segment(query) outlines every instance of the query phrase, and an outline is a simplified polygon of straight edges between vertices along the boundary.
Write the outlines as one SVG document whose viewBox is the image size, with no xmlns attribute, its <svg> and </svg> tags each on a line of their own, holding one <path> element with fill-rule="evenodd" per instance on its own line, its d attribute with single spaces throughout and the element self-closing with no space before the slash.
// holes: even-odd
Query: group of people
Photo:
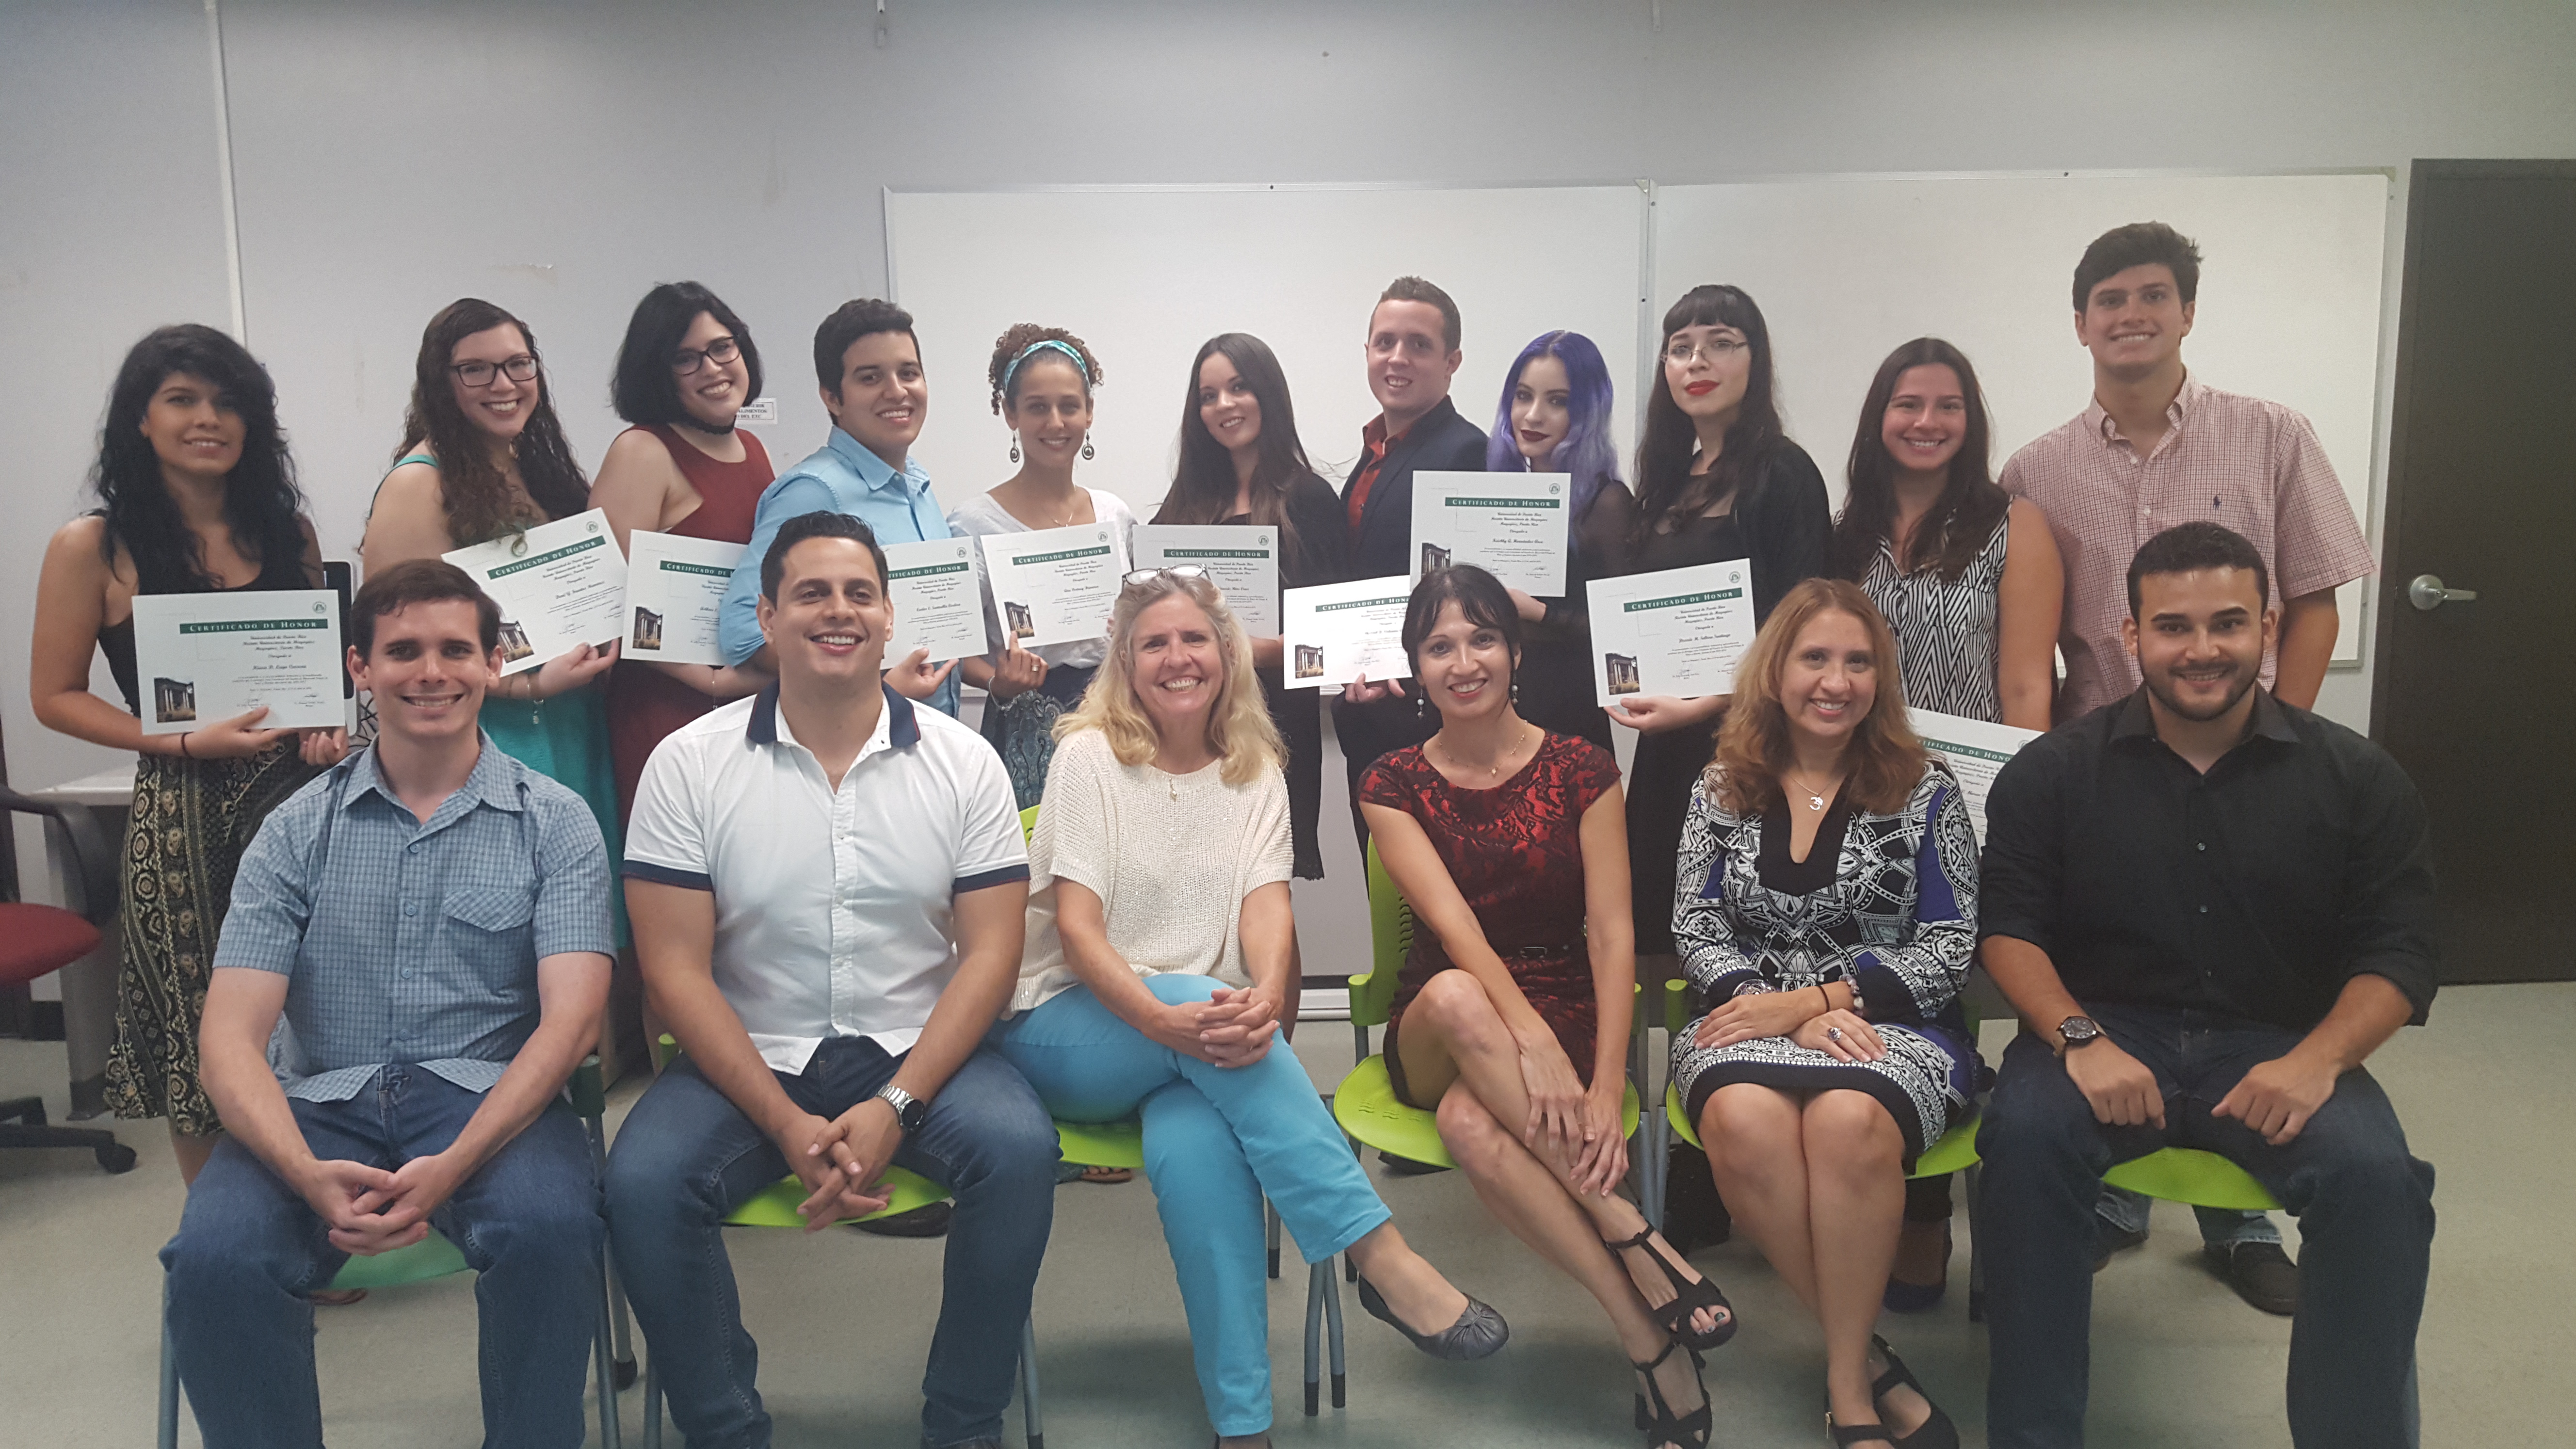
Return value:
<svg viewBox="0 0 2576 1449">
<path fill-rule="evenodd" d="M 1052 1215 L 1059 1121 L 1136 1119 L 1218 1444 L 1266 1442 L 1265 1199 L 1312 1263 L 1347 1254 L 1366 1309 L 1436 1358 L 1489 1356 L 1508 1327 L 1411 1248 L 1285 1043 L 1303 977 L 1287 882 L 1320 876 L 1321 710 L 1195 569 L 1130 573 L 1101 639 L 1032 650 L 996 628 L 981 658 L 894 657 L 884 544 L 1135 519 L 1117 495 L 1076 483 L 1103 369 L 1082 338 L 1024 325 L 999 338 L 986 381 L 1013 434 L 1011 477 L 945 512 L 912 454 L 929 402 L 911 317 L 882 300 L 840 307 L 814 338 L 828 443 L 780 478 L 736 416 L 762 383 L 750 331 L 713 293 L 678 282 L 639 305 L 613 375 L 624 432 L 587 483 L 563 438 L 528 327 L 472 298 L 443 309 L 424 335 L 404 441 L 372 507 L 345 641 L 373 736 L 263 730 L 256 715 L 145 737 L 133 715 L 135 594 L 319 586 L 320 566 L 263 369 L 220 332 L 166 327 L 135 346 L 110 397 L 96 481 L 101 506 L 56 537 L 41 581 L 32 690 L 46 724 L 139 755 L 113 1092 L 121 1114 L 168 1117 L 191 1193 L 165 1261 L 179 1368 L 210 1446 L 319 1444 L 310 1309 L 343 1260 L 445 1233 L 480 1272 L 488 1443 L 572 1445 L 606 1242 L 690 1444 L 766 1444 L 770 1432 L 720 1226 L 743 1201 L 793 1175 L 809 1230 L 882 1210 L 890 1166 L 934 1180 L 955 1203 L 922 1417 L 925 1445 L 995 1444 Z M 1632 485 L 1618 476 L 1608 367 L 1579 333 L 1534 338 L 1510 367 L 1490 435 L 1451 403 L 1462 322 L 1436 285 L 1401 277 L 1373 307 L 1364 352 L 1378 413 L 1340 490 L 1307 461 L 1277 358 L 1246 333 L 1212 337 L 1192 362 L 1164 522 L 1277 526 L 1284 586 L 1407 572 L 1417 469 L 1545 469 L 1572 474 L 1567 596 L 1533 599 L 1468 566 L 1425 575 L 1402 627 L 1411 681 L 1358 681 L 1331 703 L 1355 818 L 1418 921 L 1384 1042 L 1388 1069 L 1501 1223 L 1598 1300 L 1635 1372 L 1635 1421 L 1651 1449 L 1701 1449 L 1716 1423 L 1701 1363 L 1738 1330 L 1732 1305 L 1624 1196 L 1626 1055 L 1640 965 L 1668 956 L 1697 992 L 1671 1071 L 1733 1217 L 1821 1325 L 1834 1442 L 1955 1445 L 1949 1418 L 1874 1329 L 1883 1307 L 1926 1307 L 1946 1271 L 1949 1185 L 1904 1179 L 1925 1148 L 1982 1111 L 1993 1444 L 2081 1442 L 2091 1266 L 2142 1231 L 2143 1207 L 2103 1191 L 2105 1169 L 2171 1143 L 2223 1152 L 2304 1221 L 2299 1267 L 2260 1214 L 2202 1223 L 2239 1291 L 2295 1308 L 2288 1417 L 2301 1445 L 2401 1444 L 2432 1224 L 2430 1178 L 2361 1061 L 2430 1003 L 2436 976 L 2424 814 L 2403 774 L 2369 742 L 2310 713 L 2335 636 L 2334 589 L 2371 568 L 2359 529 L 2305 420 L 2184 372 L 2200 257 L 2172 227 L 2144 222 L 2098 238 L 2074 272 L 2075 333 L 2093 357 L 2093 405 L 1991 474 L 1986 407 L 1967 357 L 1929 337 L 1889 355 L 1858 420 L 1838 519 L 1817 466 L 1780 425 L 1768 328 L 1744 291 L 1696 287 L 1670 309 Z M 642 664 L 592 646 L 503 678 L 497 608 L 439 554 L 595 507 L 613 524 L 745 543 L 722 613 L 723 667 Z M 1593 704 L 1585 579 L 1749 558 L 1759 632 L 1727 696 Z M 595 1040 L 622 957 L 678 1050 L 622 1123 L 601 1182 L 560 1088 Z M 1994 781 L 1981 842 L 1959 780 L 1908 724 L 1908 705 L 2050 731 Z M 1959 991 L 1979 959 L 2024 1022 L 1990 1089 Z M 87 692 L 92 640 L 116 670 L 126 709 Z M 986 692 L 980 738 L 955 718 L 961 678 Z M 1611 731 L 1640 735 L 1624 782 Z"/>
</svg>

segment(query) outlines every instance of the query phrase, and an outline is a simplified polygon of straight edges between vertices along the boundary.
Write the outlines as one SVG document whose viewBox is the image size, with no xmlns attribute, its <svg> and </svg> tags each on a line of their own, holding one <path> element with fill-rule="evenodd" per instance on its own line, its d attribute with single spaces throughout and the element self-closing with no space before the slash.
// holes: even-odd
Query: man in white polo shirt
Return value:
<svg viewBox="0 0 2576 1449">
<path fill-rule="evenodd" d="M 778 683 L 673 732 L 647 763 L 627 836 L 626 891 L 649 997 L 684 1052 L 644 1094 L 621 1127 L 607 1172 L 612 1242 L 674 1419 L 691 1446 L 760 1449 L 772 1436 L 719 1225 L 742 1202 L 792 1171 L 805 1186 L 807 1231 L 884 1206 L 881 1178 L 891 1162 L 945 1185 L 956 1199 L 940 1316 L 925 1378 L 924 1445 L 998 1445 L 1031 1294 L 1051 1225 L 1058 1139 L 1035 1092 L 983 1039 L 1015 987 L 1029 871 L 1010 782 L 998 756 L 971 730 L 883 687 L 879 674 L 892 620 L 883 556 L 866 524 L 844 514 L 812 513 L 786 522 L 763 557 L 759 624 L 778 664 Z"/>
</svg>

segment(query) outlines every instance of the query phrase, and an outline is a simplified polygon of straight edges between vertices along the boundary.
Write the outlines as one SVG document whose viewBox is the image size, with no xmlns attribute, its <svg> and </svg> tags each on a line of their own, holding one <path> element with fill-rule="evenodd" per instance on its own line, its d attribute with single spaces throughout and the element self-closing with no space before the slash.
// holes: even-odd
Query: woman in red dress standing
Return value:
<svg viewBox="0 0 2576 1449">
<path fill-rule="evenodd" d="M 636 307 L 619 354 L 613 381 L 612 405 L 632 426 L 611 442 L 589 497 L 605 513 L 623 549 L 636 529 L 747 545 L 759 497 L 775 475 L 760 440 L 736 427 L 738 411 L 760 391 L 760 357 L 744 324 L 719 298 L 695 282 L 656 285 Z M 758 690 L 769 676 L 736 668 L 628 660 L 612 671 L 608 711 L 621 826 L 631 811 L 638 781 L 653 748 L 673 730 L 704 714 L 717 703 Z"/>
</svg>

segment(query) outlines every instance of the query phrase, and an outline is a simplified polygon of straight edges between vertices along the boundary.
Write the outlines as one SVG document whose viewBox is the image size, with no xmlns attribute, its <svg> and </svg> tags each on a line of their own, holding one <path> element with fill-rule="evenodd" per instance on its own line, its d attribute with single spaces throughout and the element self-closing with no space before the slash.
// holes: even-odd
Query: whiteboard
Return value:
<svg viewBox="0 0 2576 1449">
<path fill-rule="evenodd" d="M 1878 365 L 1898 344 L 1925 334 L 1958 344 L 1976 366 L 1991 407 L 1995 470 L 2022 444 L 2080 412 L 2090 401 L 2091 359 L 2073 336 L 2072 271 L 2086 244 L 2111 227 L 2139 220 L 2165 220 L 2199 243 L 2204 259 L 2194 328 L 2183 349 L 2193 376 L 2213 386 L 2284 402 L 2309 417 L 2364 527 L 2370 518 L 2390 176 L 2379 172 L 2305 175 L 1841 178 L 1659 187 L 1655 196 L 1652 319 L 1690 286 L 1713 282 L 1738 285 L 1761 305 L 1772 334 L 1784 418 L 1839 494 L 1860 405 Z M 2359 582 L 2341 589 L 2336 661 L 2358 661 L 2365 590 Z"/>
<path fill-rule="evenodd" d="M 1289 381 L 1299 432 L 1314 463 L 1337 482 L 1360 452 L 1360 428 L 1379 411 L 1367 389 L 1363 356 L 1365 327 L 1378 296 L 1395 276 L 1417 274 L 1443 287 L 1461 308 L 1463 361 L 1451 394 L 1463 417 L 1490 428 L 1506 367 L 1532 337 L 1561 327 L 1590 335 L 1621 383 L 1635 372 L 1645 195 L 1635 184 L 1458 190 L 1264 186 L 1035 189 L 991 192 L 890 191 L 885 195 L 891 296 L 914 315 L 933 397 L 916 451 L 946 508 L 1011 476 L 1009 431 L 990 410 L 987 371 L 995 338 L 1016 321 L 1064 327 L 1085 339 L 1105 369 L 1095 400 L 1095 460 L 1078 466 L 1079 482 L 1116 493 L 1148 519 L 1168 488 L 1197 348 L 1221 331 L 1253 332 L 1276 351 Z M 1633 449 L 1630 398 L 1616 404 L 1622 457 Z"/>
</svg>

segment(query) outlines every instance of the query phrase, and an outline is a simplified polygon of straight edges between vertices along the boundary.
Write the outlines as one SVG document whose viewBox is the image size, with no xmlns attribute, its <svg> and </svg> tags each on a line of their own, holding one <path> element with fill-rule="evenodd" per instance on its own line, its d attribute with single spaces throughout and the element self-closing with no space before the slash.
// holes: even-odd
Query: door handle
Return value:
<svg viewBox="0 0 2576 1449">
<path fill-rule="evenodd" d="M 2430 612 L 2448 602 L 2469 602 L 2478 600 L 2478 593 L 2472 590 L 2446 588 L 2438 575 L 2427 573 L 2416 576 L 2407 587 L 2407 598 L 2417 611 Z"/>
</svg>

